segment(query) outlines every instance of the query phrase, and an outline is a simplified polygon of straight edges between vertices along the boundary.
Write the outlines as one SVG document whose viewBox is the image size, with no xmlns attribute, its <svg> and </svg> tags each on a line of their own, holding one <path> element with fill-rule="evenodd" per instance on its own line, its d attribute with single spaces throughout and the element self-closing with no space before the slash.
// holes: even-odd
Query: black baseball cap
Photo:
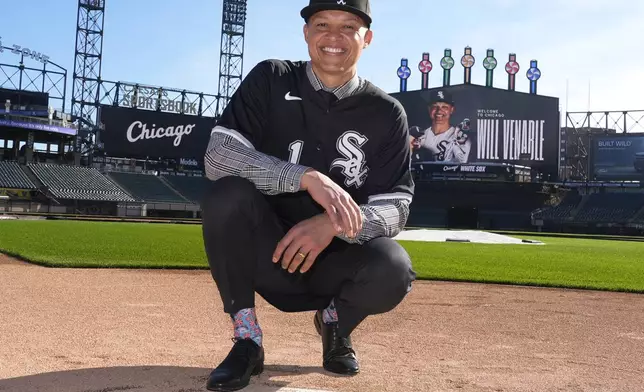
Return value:
<svg viewBox="0 0 644 392">
<path fill-rule="evenodd" d="M 352 13 L 362 18 L 369 28 L 372 22 L 370 5 L 369 0 L 310 0 L 309 5 L 303 8 L 300 13 L 303 18 L 307 22 L 312 15 L 317 12 L 327 10 L 339 10 Z"/>
<path fill-rule="evenodd" d="M 415 137 L 413 138 L 418 138 L 422 137 L 425 133 L 419 126 L 413 126 L 409 127 L 409 132 L 410 136 Z"/>
<path fill-rule="evenodd" d="M 454 106 L 454 101 L 451 94 L 445 90 L 440 89 L 436 90 L 430 92 L 428 98 L 427 96 L 426 100 L 430 106 L 435 103 L 442 102 L 447 103 Z"/>
</svg>

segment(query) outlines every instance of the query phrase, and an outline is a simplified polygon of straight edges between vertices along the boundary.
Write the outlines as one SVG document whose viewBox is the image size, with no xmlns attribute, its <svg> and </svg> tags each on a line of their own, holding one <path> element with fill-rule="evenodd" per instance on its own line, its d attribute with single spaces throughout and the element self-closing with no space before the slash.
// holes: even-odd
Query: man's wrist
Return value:
<svg viewBox="0 0 644 392">
<path fill-rule="evenodd" d="M 316 171 L 311 168 L 309 168 L 303 172 L 300 179 L 300 190 L 305 191 L 310 187 L 310 183 L 314 180 L 313 176 Z"/>
<path fill-rule="evenodd" d="M 336 237 L 344 241 L 352 244 L 359 243 L 363 233 L 364 233 L 365 229 L 365 225 L 367 224 L 366 220 L 367 218 L 364 211 L 364 207 L 361 205 L 359 205 L 362 222 L 363 222 L 361 230 L 357 232 L 356 233 L 354 237 L 350 237 L 345 234 L 344 232 L 338 233 L 336 233 Z"/>
<path fill-rule="evenodd" d="M 324 226 L 328 229 L 328 233 L 332 236 L 335 236 L 341 234 L 335 229 L 333 224 L 328 214 L 327 213 L 323 213 L 321 214 L 320 214 L 323 221 Z"/>
</svg>

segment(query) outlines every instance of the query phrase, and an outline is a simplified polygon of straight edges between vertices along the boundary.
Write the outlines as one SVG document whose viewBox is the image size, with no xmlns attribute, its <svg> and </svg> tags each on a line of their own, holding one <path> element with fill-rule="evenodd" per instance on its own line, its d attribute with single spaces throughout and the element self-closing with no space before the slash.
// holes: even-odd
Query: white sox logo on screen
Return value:
<svg viewBox="0 0 644 392">
<path fill-rule="evenodd" d="M 365 178 L 369 168 L 365 166 L 365 153 L 360 148 L 369 140 L 364 136 L 353 130 L 346 132 L 338 138 L 336 145 L 337 151 L 345 157 L 343 158 L 337 158 L 332 162 L 331 169 L 337 167 L 342 169 L 342 173 L 346 178 L 344 183 L 347 187 L 354 186 L 358 188 L 364 184 Z"/>
<path fill-rule="evenodd" d="M 435 160 L 440 161 L 444 161 L 445 159 L 446 152 L 448 143 L 450 143 L 446 140 L 443 140 L 437 144 L 437 147 L 439 151 L 438 153 L 434 154 Z"/>
</svg>

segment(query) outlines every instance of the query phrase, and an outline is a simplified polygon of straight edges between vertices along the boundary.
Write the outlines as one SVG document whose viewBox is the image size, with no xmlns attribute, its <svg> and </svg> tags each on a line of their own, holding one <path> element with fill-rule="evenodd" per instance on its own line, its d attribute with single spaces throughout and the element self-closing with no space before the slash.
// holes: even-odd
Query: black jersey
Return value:
<svg viewBox="0 0 644 392">
<path fill-rule="evenodd" d="M 256 163 L 239 168 L 247 178 L 254 176 L 259 189 L 277 198 L 292 199 L 291 195 L 299 190 L 299 178 L 306 168 L 312 168 L 328 176 L 341 186 L 361 205 L 397 200 L 396 208 L 407 207 L 413 195 L 414 185 L 410 170 L 411 153 L 406 113 L 399 102 L 368 81 L 361 80 L 350 94 L 332 93 L 313 87 L 309 62 L 266 60 L 254 67 L 242 82 L 222 114 L 213 133 L 220 133 L 236 139 L 248 148 L 274 158 L 274 163 L 267 157 L 250 157 L 250 151 L 239 152 L 235 157 L 226 156 L 227 164 L 240 163 L 247 159 Z M 217 166 L 214 158 L 207 156 L 206 161 Z M 273 163 L 272 171 L 259 168 Z"/>
<path fill-rule="evenodd" d="M 366 80 L 355 94 L 339 100 L 332 94 L 322 91 L 315 91 L 306 73 L 306 62 L 295 62 L 271 60 L 259 63 L 246 77 L 223 114 L 217 125 L 240 133 L 256 150 L 294 164 L 310 167 L 328 176 L 345 189 L 359 204 L 368 202 L 368 197 L 381 194 L 400 193 L 413 195 L 413 182 L 409 171 L 410 159 L 409 141 L 406 115 L 400 103 Z"/>
</svg>

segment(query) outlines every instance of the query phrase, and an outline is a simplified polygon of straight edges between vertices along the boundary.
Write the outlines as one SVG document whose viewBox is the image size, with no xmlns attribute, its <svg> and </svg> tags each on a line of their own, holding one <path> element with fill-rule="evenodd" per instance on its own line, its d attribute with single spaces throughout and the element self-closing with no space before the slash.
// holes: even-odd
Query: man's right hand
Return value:
<svg viewBox="0 0 644 392">
<path fill-rule="evenodd" d="M 301 181 L 301 190 L 307 191 L 314 200 L 325 210 L 338 234 L 343 233 L 350 238 L 354 238 L 362 228 L 362 215 L 359 207 L 347 192 L 325 175 L 312 169 L 308 169 L 304 174 Z"/>
<path fill-rule="evenodd" d="M 413 150 L 419 149 L 421 144 L 421 141 L 417 138 L 412 137 L 414 136 L 410 136 L 410 148 Z"/>
</svg>

